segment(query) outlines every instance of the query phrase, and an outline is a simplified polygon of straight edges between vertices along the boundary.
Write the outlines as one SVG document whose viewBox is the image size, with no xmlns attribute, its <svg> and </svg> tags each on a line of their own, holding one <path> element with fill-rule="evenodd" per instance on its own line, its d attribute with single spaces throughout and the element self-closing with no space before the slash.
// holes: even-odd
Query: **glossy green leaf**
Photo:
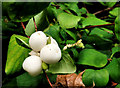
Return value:
<svg viewBox="0 0 120 88">
<path fill-rule="evenodd" d="M 23 88 L 23 86 L 26 88 L 36 88 L 40 86 L 48 87 L 49 85 L 49 83 L 48 83 L 46 78 L 44 74 L 40 74 L 39 76 L 33 77 L 28 74 L 29 73 L 25 73 L 17 77 L 16 78 L 18 87 L 21 88 Z M 51 74 L 53 75 L 49 74 L 47 74 L 47 75 L 49 78 L 52 84 L 53 82 L 54 84 L 56 77 L 56 75 Z"/>
<path fill-rule="evenodd" d="M 43 11 L 35 16 L 34 15 L 36 25 L 37 27 L 38 32 L 39 31 L 43 31 L 48 25 L 47 18 L 46 19 L 47 12 L 46 11 L 48 10 L 43 10 Z M 29 36 L 33 33 L 35 32 L 35 27 L 34 23 L 33 18 L 31 18 L 28 23 L 25 30 L 25 34 Z"/>
<path fill-rule="evenodd" d="M 76 27 L 81 18 L 79 16 L 71 15 L 73 14 L 64 13 L 60 13 L 57 18 L 57 19 L 59 23 L 62 28 L 71 28 Z"/>
<path fill-rule="evenodd" d="M 68 8 L 73 11 L 79 16 L 81 15 L 80 11 L 81 11 L 78 6 L 78 4 L 77 6 L 78 2 L 68 2 L 70 3 L 65 3 L 65 5 L 69 6 L 66 8 Z"/>
<path fill-rule="evenodd" d="M 25 58 L 28 57 L 28 53 L 30 52 L 30 49 L 25 48 L 17 43 L 16 38 L 18 38 L 26 42 L 28 42 L 28 38 L 26 37 L 21 36 L 19 35 L 15 35 L 15 34 L 11 36 L 8 48 L 7 59 L 5 70 L 5 71 L 7 75 L 12 74 L 16 72 L 19 72 L 22 68 L 22 64 Z"/>
<path fill-rule="evenodd" d="M 60 33 L 59 35 L 60 30 L 58 25 L 52 25 L 54 26 L 50 26 L 47 30 L 44 31 L 46 34 L 52 36 L 59 44 L 61 42 Z"/>
<path fill-rule="evenodd" d="M 107 69 L 110 75 L 110 76 L 112 79 L 113 80 L 118 83 L 120 83 L 120 58 L 118 59 L 116 59 L 114 58 L 111 63 L 110 63 L 104 68 Z"/>
<path fill-rule="evenodd" d="M 102 29 L 98 28 L 94 28 L 94 30 L 93 28 L 89 35 L 98 35 L 100 37 L 104 38 L 108 38 L 108 39 L 113 37 L 113 35 L 109 33 Z"/>
<path fill-rule="evenodd" d="M 116 37 L 120 42 L 120 17 L 118 16 L 115 21 L 115 33 Z"/>
<path fill-rule="evenodd" d="M 85 49 L 81 51 L 79 55 L 79 61 L 78 59 L 77 64 L 87 65 L 97 67 L 97 68 L 104 67 L 107 63 L 107 56 L 104 54 L 95 50 L 96 49 Z"/>
<path fill-rule="evenodd" d="M 113 47 L 112 50 L 112 54 L 115 54 L 116 52 L 120 52 L 120 46 L 115 46 L 117 47 Z"/>
<path fill-rule="evenodd" d="M 66 30 L 64 31 L 68 33 L 66 34 L 69 34 L 76 42 L 77 38 L 76 34 L 68 30 Z"/>
<path fill-rule="evenodd" d="M 107 50 L 112 48 L 112 44 L 114 42 L 109 39 L 103 38 L 102 38 L 97 35 L 91 35 L 87 36 L 84 36 L 81 38 L 89 44 L 91 44 L 95 46 L 95 48 L 103 50 Z"/>
<path fill-rule="evenodd" d="M 69 54 L 65 51 L 62 53 L 62 58 L 61 59 L 58 63 L 49 65 L 49 69 L 48 72 L 55 73 L 74 73 L 76 71 L 76 67 L 72 59 Z"/>
<path fill-rule="evenodd" d="M 99 25 L 108 24 L 110 23 L 103 20 L 99 19 L 95 17 L 87 17 L 89 18 L 85 18 L 82 22 L 82 26 L 83 28 L 87 26 L 89 26 L 92 25 L 90 26 L 95 25 Z"/>
<path fill-rule="evenodd" d="M 109 13 L 114 16 L 118 16 L 118 13 L 120 9 L 120 7 L 117 7 L 115 8 L 111 11 Z"/>
<path fill-rule="evenodd" d="M 32 17 L 40 12 L 44 9 L 49 5 L 49 2 L 16 2 L 12 3 L 8 2 L 4 2 L 3 5 L 5 5 L 6 9 L 7 12 L 9 16 L 12 20 L 13 21 L 17 22 L 21 22 L 22 20 L 22 22 L 27 21 Z"/>
<path fill-rule="evenodd" d="M 82 77 L 83 83 L 87 86 L 93 86 L 93 82 L 94 83 L 96 87 L 101 87 L 106 86 L 109 80 L 109 74 L 107 70 L 103 69 L 99 70 L 87 69 L 86 69 L 83 75 L 83 79 Z"/>
</svg>

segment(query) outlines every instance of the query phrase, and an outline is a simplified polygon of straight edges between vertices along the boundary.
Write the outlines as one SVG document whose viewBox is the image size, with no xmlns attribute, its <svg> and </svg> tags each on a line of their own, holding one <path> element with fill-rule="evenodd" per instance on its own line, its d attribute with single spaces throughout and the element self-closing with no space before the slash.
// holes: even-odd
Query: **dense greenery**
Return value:
<svg viewBox="0 0 120 88">
<path fill-rule="evenodd" d="M 56 78 L 57 74 L 61 74 L 74 73 L 78 74 L 82 71 L 85 70 L 85 71 L 82 77 L 83 83 L 87 86 L 92 86 L 94 81 L 95 87 L 107 88 L 111 88 L 112 82 L 119 83 L 115 88 L 119 88 L 120 84 L 120 27 L 120 14 L 118 14 L 120 10 L 120 4 L 117 2 L 101 2 L 101 0 L 97 0 L 100 2 L 2 2 L 2 29 L 3 51 L 2 49 L 3 57 L 2 55 L 3 65 L 2 69 L 3 75 L 3 80 L 2 78 L 3 84 L 2 88 L 8 88 L 8 86 L 14 87 L 16 88 L 20 88 L 24 86 L 30 88 L 41 86 L 49 86 L 47 81 L 43 72 L 37 77 L 32 77 L 26 72 L 22 68 L 22 64 L 24 60 L 29 55 L 28 53 L 32 50 L 29 46 L 29 36 L 35 32 L 35 28 L 33 18 L 34 16 L 37 27 L 37 30 L 43 31 L 47 36 L 52 36 L 58 43 L 61 49 L 62 53 L 62 58 L 58 63 L 54 64 L 48 65 L 48 69 L 46 72 L 52 84 L 56 83 Z M 78 44 L 69 48 L 63 49 L 67 44 Z M 25 24 L 25 29 L 22 28 L 21 23 Z M 78 41 L 81 39 L 82 40 L 79 44 Z"/>
</svg>

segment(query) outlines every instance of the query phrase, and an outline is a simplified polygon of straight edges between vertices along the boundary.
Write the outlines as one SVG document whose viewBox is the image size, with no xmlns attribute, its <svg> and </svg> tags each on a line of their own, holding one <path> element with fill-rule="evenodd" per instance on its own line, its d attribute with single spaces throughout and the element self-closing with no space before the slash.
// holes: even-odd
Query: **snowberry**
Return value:
<svg viewBox="0 0 120 88">
<path fill-rule="evenodd" d="M 40 56 L 43 61 L 48 64 L 53 64 L 59 61 L 61 57 L 61 51 L 59 47 L 57 45 L 53 44 L 49 44 L 45 46 L 41 49 Z"/>
<path fill-rule="evenodd" d="M 51 38 L 53 37 L 47 37 L 47 40 L 50 38 L 51 42 L 50 40 L 50 44 L 53 44 L 58 45 L 58 44 L 55 39 Z"/>
<path fill-rule="evenodd" d="M 45 34 L 41 31 L 38 31 L 34 33 L 30 36 L 29 43 L 30 47 L 35 51 L 39 51 L 45 46 L 47 42 L 47 38 Z"/>
<path fill-rule="evenodd" d="M 23 69 L 28 72 L 31 76 L 36 76 L 40 74 L 42 70 L 42 62 L 40 57 L 34 55 L 27 57 L 24 61 L 22 67 L 23 65 Z"/>
</svg>

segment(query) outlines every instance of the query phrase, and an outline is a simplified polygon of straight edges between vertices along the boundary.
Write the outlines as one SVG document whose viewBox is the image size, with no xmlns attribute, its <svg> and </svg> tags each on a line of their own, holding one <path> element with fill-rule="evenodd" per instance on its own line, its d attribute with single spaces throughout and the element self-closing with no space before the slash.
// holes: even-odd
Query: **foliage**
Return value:
<svg viewBox="0 0 120 88">
<path fill-rule="evenodd" d="M 37 88 L 37 87 L 42 85 L 49 86 L 43 71 L 38 77 L 32 77 L 22 69 L 22 64 L 25 58 L 28 57 L 31 50 L 29 46 L 29 36 L 35 32 L 35 27 L 33 19 L 34 16 L 38 32 L 39 31 L 43 31 L 48 37 L 51 36 L 56 40 L 62 52 L 62 58 L 58 63 L 54 64 L 48 65 L 48 69 L 45 71 L 50 79 L 51 83 L 55 85 L 57 74 L 63 74 L 74 73 L 78 74 L 85 69 L 85 72 L 81 75 L 83 83 L 88 87 L 95 85 L 95 87 L 108 88 L 112 87 L 111 80 L 119 84 L 115 88 L 119 88 L 120 84 L 120 27 L 120 18 L 118 12 L 120 8 L 120 4 L 117 2 L 102 2 L 102 0 L 97 0 L 100 2 L 42 2 L 38 2 L 40 3 L 34 2 L 2 2 L 2 9 L 3 13 L 2 18 L 2 25 L 3 33 L 2 37 L 4 50 L 3 51 L 3 88 L 7 88 L 8 86 L 15 87 L 33 87 Z M 76 42 L 82 38 L 82 43 L 85 48 L 81 48 L 81 46 L 71 46 L 78 43 Z M 71 45 L 70 47 L 65 50 L 62 49 L 67 45 Z M 24 30 L 21 25 L 22 21 L 26 28 Z"/>
</svg>

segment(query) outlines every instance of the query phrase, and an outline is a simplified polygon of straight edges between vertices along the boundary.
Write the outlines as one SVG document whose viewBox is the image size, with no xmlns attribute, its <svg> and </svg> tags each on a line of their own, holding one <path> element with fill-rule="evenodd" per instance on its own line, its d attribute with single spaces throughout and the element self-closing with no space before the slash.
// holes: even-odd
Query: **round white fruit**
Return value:
<svg viewBox="0 0 120 88">
<path fill-rule="evenodd" d="M 28 72 L 31 76 L 36 76 L 40 74 L 42 70 L 42 61 L 40 57 L 33 55 L 28 57 L 24 60 L 24 61 L 22 65 L 24 70 Z"/>
<path fill-rule="evenodd" d="M 53 44 L 58 45 L 58 44 L 55 39 L 54 40 L 51 36 L 50 38 L 51 42 L 50 44 Z M 50 37 L 47 37 L 47 41 L 49 38 Z"/>
<path fill-rule="evenodd" d="M 43 61 L 48 64 L 53 64 L 57 62 L 61 59 L 61 51 L 59 47 L 57 45 L 53 44 L 49 44 L 47 45 L 42 48 L 40 53 L 40 57 L 42 60 Z"/>
<path fill-rule="evenodd" d="M 41 31 L 38 31 L 34 33 L 30 36 L 29 43 L 30 47 L 35 51 L 39 51 L 45 46 L 47 42 L 47 38 L 45 34 Z"/>
</svg>

